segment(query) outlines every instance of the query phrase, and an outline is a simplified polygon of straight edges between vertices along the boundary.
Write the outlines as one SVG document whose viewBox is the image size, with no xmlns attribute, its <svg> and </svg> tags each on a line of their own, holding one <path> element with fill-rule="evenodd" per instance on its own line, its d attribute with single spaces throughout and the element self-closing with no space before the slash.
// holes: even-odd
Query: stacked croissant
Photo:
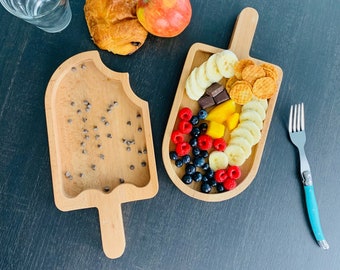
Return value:
<svg viewBox="0 0 340 270">
<path fill-rule="evenodd" d="M 86 0 L 84 8 L 85 17 L 90 34 L 95 44 L 100 48 L 104 50 L 107 50 L 115 54 L 124 55 L 128 55 L 133 53 L 143 45 L 147 37 L 148 33 L 138 20 L 136 14 L 136 8 L 137 0 Z"/>
</svg>

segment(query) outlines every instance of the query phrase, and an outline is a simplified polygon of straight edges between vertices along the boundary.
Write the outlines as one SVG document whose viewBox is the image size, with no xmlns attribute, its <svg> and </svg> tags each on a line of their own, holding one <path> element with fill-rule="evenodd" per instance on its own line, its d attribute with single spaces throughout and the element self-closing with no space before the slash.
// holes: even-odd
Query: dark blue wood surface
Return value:
<svg viewBox="0 0 340 270">
<path fill-rule="evenodd" d="M 149 36 L 143 47 L 131 56 L 123 57 L 100 51 L 101 58 L 109 68 L 119 72 L 129 72 L 131 86 L 137 95 L 149 102 L 160 189 L 156 197 L 149 200 L 127 203 L 122 206 L 127 246 L 123 256 L 115 260 L 107 259 L 102 251 L 97 210 L 93 208 L 62 213 L 54 206 L 44 107 L 44 94 L 49 79 L 57 67 L 68 58 L 83 51 L 97 49 L 90 39 L 83 13 L 84 1 L 71 1 L 73 19 L 67 29 L 57 34 L 48 34 L 14 17 L 0 7 L 0 219 L 0 269 L 149 269 L 212 269 L 339 269 L 340 261 L 340 75 L 340 2 L 336 0 L 314 1 L 302 0 L 252 1 L 224 0 L 208 1 L 192 0 L 193 14 L 191 24 L 179 37 L 164 39 Z M 242 194 L 231 200 L 219 203 L 206 203 L 192 199 L 176 188 L 167 175 L 162 162 L 161 145 L 167 120 L 188 49 L 196 41 L 223 48 L 227 47 L 237 15 L 246 5 L 258 9 L 259 21 L 251 52 L 251 56 L 280 65 L 285 73 L 259 171 L 253 183 Z M 297 172 L 297 152 L 288 139 L 287 126 L 290 103 L 305 102 L 307 133 L 306 150 L 312 170 L 323 230 L 331 249 L 323 252 L 316 244 L 309 225 L 303 197 L 303 191 Z"/>
</svg>

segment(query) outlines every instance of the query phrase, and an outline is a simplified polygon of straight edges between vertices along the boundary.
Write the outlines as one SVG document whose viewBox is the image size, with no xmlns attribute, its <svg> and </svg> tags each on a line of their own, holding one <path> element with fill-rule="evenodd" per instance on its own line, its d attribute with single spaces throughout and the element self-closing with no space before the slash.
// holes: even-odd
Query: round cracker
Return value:
<svg viewBox="0 0 340 270">
<path fill-rule="evenodd" d="M 263 67 L 256 65 L 248 65 L 250 66 L 246 66 L 242 71 L 242 79 L 247 81 L 252 84 L 258 79 L 266 76 L 266 74 L 263 68 Z"/>
<path fill-rule="evenodd" d="M 275 94 L 277 86 L 274 80 L 270 77 L 262 77 L 264 78 L 257 79 L 254 84 L 252 90 L 254 95 L 259 98 L 262 99 L 268 99 L 272 97 Z"/>
<path fill-rule="evenodd" d="M 251 65 L 255 65 L 254 61 L 250 59 L 242 59 L 236 63 L 234 67 L 234 71 L 235 75 L 238 79 L 242 79 L 242 72 L 245 67 Z"/>
<path fill-rule="evenodd" d="M 248 82 L 244 81 L 238 81 L 233 84 L 229 93 L 230 96 L 237 104 L 242 105 L 243 105 L 248 102 L 252 99 L 252 88 L 250 84 Z"/>
<path fill-rule="evenodd" d="M 239 80 L 234 76 L 230 78 L 229 78 L 226 83 L 226 86 L 225 87 L 228 93 L 229 93 L 233 84 Z"/>
</svg>

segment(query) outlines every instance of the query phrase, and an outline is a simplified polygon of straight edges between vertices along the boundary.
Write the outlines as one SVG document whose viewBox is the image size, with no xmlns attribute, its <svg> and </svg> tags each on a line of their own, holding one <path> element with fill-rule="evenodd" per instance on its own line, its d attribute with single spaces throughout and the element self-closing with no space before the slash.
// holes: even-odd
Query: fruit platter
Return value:
<svg viewBox="0 0 340 270">
<path fill-rule="evenodd" d="M 241 11 L 237 19 L 228 49 L 223 49 L 200 43 L 193 44 L 189 50 L 182 72 L 163 139 L 162 152 L 164 165 L 171 180 L 181 191 L 189 196 L 203 201 L 214 202 L 222 201 L 235 197 L 246 189 L 254 180 L 261 162 L 262 155 L 279 91 L 283 73 L 279 66 L 254 58 L 249 55 L 258 20 L 258 12 L 252 8 L 246 8 Z"/>
</svg>

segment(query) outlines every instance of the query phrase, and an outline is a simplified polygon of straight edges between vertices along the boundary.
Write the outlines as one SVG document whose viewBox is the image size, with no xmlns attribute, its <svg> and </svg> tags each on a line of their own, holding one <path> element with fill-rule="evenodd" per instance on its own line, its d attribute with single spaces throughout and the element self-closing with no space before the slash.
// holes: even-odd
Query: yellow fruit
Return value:
<svg viewBox="0 0 340 270">
<path fill-rule="evenodd" d="M 228 117 L 236 111 L 236 102 L 231 99 L 228 100 L 220 104 L 215 107 L 209 112 L 207 117 L 206 120 L 210 121 L 214 121 L 218 123 L 222 124 L 226 121 Z"/>
<path fill-rule="evenodd" d="M 208 135 L 214 139 L 223 137 L 225 132 L 225 126 L 222 124 L 214 121 L 210 121 L 208 125 L 208 127 L 206 133 Z"/>
<path fill-rule="evenodd" d="M 231 131 L 236 128 L 239 122 L 240 114 L 236 112 L 235 112 L 229 116 L 226 120 L 226 124 L 229 131 Z"/>
</svg>

